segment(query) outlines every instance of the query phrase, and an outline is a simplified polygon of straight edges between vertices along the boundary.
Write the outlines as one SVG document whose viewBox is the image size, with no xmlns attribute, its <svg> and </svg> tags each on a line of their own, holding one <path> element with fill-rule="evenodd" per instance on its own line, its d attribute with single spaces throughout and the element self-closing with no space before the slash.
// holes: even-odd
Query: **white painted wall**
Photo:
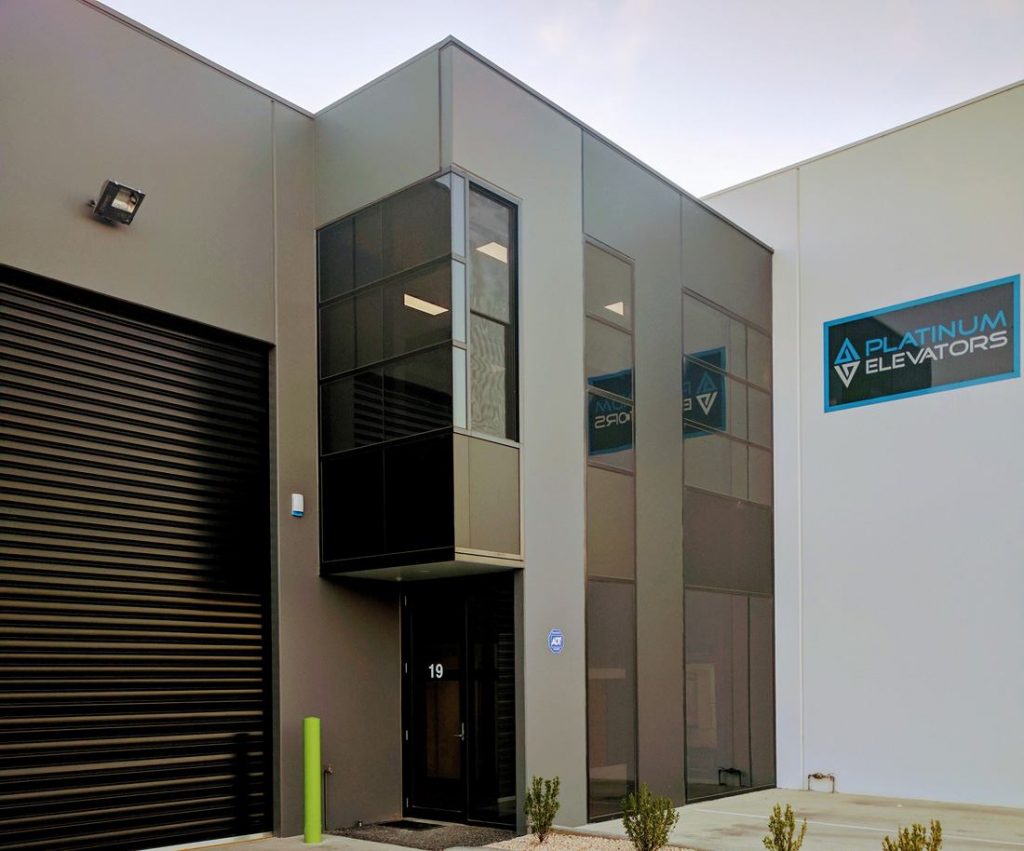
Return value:
<svg viewBox="0 0 1024 851">
<path fill-rule="evenodd" d="M 1024 162 L 1019 146 L 1024 129 L 1024 86 L 1017 87 L 708 199 L 718 209 L 774 246 L 777 676 L 779 785 L 796 789 L 812 771 L 835 772 L 840 791 L 1019 807 L 1024 797 L 1024 726 L 1019 722 L 1024 696 L 1024 589 L 1022 508 L 1024 383 L 1016 379 L 827 414 L 823 412 L 822 322 L 1024 271 Z"/>
</svg>

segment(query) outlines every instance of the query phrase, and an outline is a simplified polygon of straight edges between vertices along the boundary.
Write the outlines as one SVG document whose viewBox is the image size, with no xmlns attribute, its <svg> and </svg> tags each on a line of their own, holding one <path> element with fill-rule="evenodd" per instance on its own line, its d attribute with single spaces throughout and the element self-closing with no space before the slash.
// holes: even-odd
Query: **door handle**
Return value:
<svg viewBox="0 0 1024 851">
<path fill-rule="evenodd" d="M 465 741 L 465 725 L 463 721 L 460 725 L 460 729 L 458 733 L 451 735 L 458 738 L 462 741 Z"/>
</svg>

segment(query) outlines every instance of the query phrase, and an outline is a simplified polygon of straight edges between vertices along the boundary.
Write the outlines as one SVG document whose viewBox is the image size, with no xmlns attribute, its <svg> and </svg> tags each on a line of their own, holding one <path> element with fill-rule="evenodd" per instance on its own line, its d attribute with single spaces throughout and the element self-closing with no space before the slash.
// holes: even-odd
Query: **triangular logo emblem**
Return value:
<svg viewBox="0 0 1024 851">
<path fill-rule="evenodd" d="M 717 387 L 714 381 L 708 372 L 705 371 L 698 385 L 698 393 L 707 393 L 716 391 Z"/>
<path fill-rule="evenodd" d="M 834 368 L 845 388 L 849 388 L 850 384 L 856 373 L 860 364 L 859 360 L 835 365 Z"/>
<path fill-rule="evenodd" d="M 845 364 L 854 361 L 860 361 L 860 356 L 848 338 L 846 338 L 840 348 L 836 358 L 833 364 Z"/>
<path fill-rule="evenodd" d="M 705 416 L 709 414 L 710 410 L 718 396 L 718 391 L 708 393 L 702 393 L 697 395 L 697 400 L 699 405 Z"/>
</svg>

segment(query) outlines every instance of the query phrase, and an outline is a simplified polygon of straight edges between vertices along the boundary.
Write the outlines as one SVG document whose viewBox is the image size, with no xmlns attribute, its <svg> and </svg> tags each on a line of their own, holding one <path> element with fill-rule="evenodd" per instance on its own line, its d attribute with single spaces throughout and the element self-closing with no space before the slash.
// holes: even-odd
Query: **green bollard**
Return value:
<svg viewBox="0 0 1024 851">
<path fill-rule="evenodd" d="M 303 724 L 304 750 L 304 843 L 315 844 L 322 842 L 321 754 L 320 733 L 320 720 L 317 716 L 305 717 Z"/>
</svg>

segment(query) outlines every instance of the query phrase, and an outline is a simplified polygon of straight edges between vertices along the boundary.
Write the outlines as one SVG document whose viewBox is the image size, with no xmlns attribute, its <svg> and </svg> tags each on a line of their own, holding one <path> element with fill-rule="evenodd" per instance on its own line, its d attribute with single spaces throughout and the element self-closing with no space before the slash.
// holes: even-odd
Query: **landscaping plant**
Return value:
<svg viewBox="0 0 1024 851">
<path fill-rule="evenodd" d="M 627 834 L 637 851 L 656 851 L 666 845 L 671 831 L 678 821 L 678 814 L 670 798 L 652 796 L 647 784 L 641 784 L 638 794 L 630 793 L 622 802 L 624 826 Z"/>
<path fill-rule="evenodd" d="M 533 776 L 531 786 L 527 791 L 525 799 L 525 813 L 530 830 L 536 834 L 540 843 L 544 842 L 551 827 L 559 807 L 558 801 L 560 780 L 557 776 L 550 781 L 537 776 Z"/>
<path fill-rule="evenodd" d="M 939 821 L 933 819 L 930 823 L 930 828 L 927 832 L 922 824 L 915 823 L 909 828 L 903 828 L 898 831 L 896 842 L 886 835 L 882 845 L 883 851 L 940 851 L 942 844 L 942 829 Z"/>
<path fill-rule="evenodd" d="M 768 851 L 800 851 L 807 829 L 807 823 L 804 819 L 798 836 L 794 838 L 796 831 L 795 817 L 791 806 L 787 804 L 784 812 L 779 804 L 775 804 L 769 822 L 769 832 L 763 839 L 763 844 Z"/>
</svg>

